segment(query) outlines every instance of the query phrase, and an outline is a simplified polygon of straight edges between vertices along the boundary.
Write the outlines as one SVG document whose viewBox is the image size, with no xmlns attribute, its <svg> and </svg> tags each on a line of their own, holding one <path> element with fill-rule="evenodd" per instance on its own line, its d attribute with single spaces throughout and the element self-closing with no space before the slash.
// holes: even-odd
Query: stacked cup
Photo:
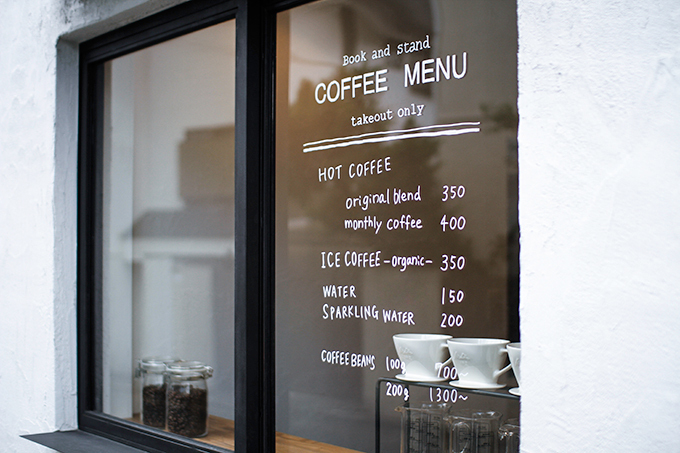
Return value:
<svg viewBox="0 0 680 453">
<path fill-rule="evenodd" d="M 399 358 L 403 365 L 403 373 L 398 375 L 397 378 L 408 381 L 419 382 L 439 382 L 447 380 L 440 375 L 440 371 L 443 367 L 452 364 L 448 353 L 447 340 L 451 339 L 451 335 L 435 334 L 402 333 L 393 336 L 394 345 Z"/>
<path fill-rule="evenodd" d="M 506 347 L 508 354 L 512 367 L 518 386 L 509 390 L 510 393 L 519 396 L 521 395 L 520 369 L 521 359 L 521 343 L 517 342 L 515 343 L 509 343 Z"/>
<path fill-rule="evenodd" d="M 445 366 L 453 364 L 459 379 L 449 382 L 453 386 L 465 389 L 483 389 L 490 390 L 504 388 L 505 384 L 499 383 L 499 378 L 512 368 L 519 386 L 520 379 L 521 344 L 502 339 L 486 338 L 454 338 L 449 335 L 437 334 L 403 333 L 393 336 L 394 345 L 403 367 L 403 372 L 395 377 L 403 380 L 415 382 L 441 382 L 446 380 L 441 371 Z M 510 389 L 510 393 L 520 396 L 520 386 Z M 505 365 L 507 355 L 511 363 Z"/>
<path fill-rule="evenodd" d="M 446 341 L 459 379 L 451 382 L 453 386 L 466 389 L 500 389 L 506 385 L 498 383 L 499 377 L 511 369 L 511 365 L 503 366 L 507 353 L 506 346 L 511 342 L 501 339 L 477 338 L 456 338 Z"/>
</svg>

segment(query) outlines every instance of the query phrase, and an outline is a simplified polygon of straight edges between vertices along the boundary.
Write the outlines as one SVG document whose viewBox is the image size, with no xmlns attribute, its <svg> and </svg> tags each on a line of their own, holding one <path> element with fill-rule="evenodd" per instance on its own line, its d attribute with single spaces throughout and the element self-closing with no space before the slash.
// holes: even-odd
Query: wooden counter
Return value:
<svg viewBox="0 0 680 453">
<path fill-rule="evenodd" d="M 287 434 L 276 432 L 276 453 L 360 453 L 355 450 L 348 449 Z M 234 451 L 234 421 L 214 416 L 209 416 L 208 435 L 195 440 L 230 450 Z M 132 421 L 139 422 L 140 420 L 137 415 Z"/>
</svg>

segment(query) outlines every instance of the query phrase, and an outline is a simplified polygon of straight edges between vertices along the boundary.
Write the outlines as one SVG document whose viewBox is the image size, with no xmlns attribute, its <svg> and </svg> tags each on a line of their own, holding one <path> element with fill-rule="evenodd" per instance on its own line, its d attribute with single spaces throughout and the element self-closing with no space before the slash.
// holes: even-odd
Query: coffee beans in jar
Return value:
<svg viewBox="0 0 680 453">
<path fill-rule="evenodd" d="M 160 385 L 144 385 L 142 392 L 142 420 L 145 425 L 162 428 L 165 427 L 166 397 L 166 384 Z"/>
<path fill-rule="evenodd" d="M 176 362 L 167 365 L 167 380 L 166 399 L 167 413 L 166 426 L 168 431 L 188 437 L 201 437 L 208 434 L 208 396 L 207 379 L 212 376 L 213 369 L 200 362 Z"/>
<path fill-rule="evenodd" d="M 138 362 L 137 375 L 142 378 L 142 404 L 141 417 L 142 423 L 148 426 L 160 428 L 164 428 L 166 420 L 166 384 L 165 379 L 166 363 L 177 362 L 179 359 L 175 357 L 165 356 L 144 357 Z"/>
</svg>

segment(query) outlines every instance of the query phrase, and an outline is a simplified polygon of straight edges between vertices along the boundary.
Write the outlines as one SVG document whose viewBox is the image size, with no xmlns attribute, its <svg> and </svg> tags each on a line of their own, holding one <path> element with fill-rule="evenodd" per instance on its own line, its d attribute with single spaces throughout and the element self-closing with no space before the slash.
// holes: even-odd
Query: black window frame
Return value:
<svg viewBox="0 0 680 453">
<path fill-rule="evenodd" d="M 224 452 L 224 449 L 120 419 L 102 412 L 102 246 L 104 63 L 119 56 L 231 19 L 236 20 L 235 154 L 236 203 L 235 208 L 235 395 L 235 452 L 275 452 L 274 281 L 274 197 L 275 187 L 274 116 L 276 37 L 276 13 L 314 0 L 190 0 L 82 43 L 79 49 L 80 67 L 78 137 L 78 206 L 77 303 L 78 431 L 67 433 L 52 433 L 24 436 L 31 440 L 69 453 L 98 451 L 117 452 Z M 518 282 L 509 275 L 509 301 L 519 301 Z M 517 247 L 508 249 L 508 262 L 519 267 Z M 517 317 L 517 306 L 509 305 L 508 309 Z"/>
<path fill-rule="evenodd" d="M 224 452 L 224 449 L 172 434 L 164 433 L 102 413 L 102 287 L 102 187 L 104 63 L 119 56 L 231 19 L 236 20 L 235 155 L 235 340 L 235 452 L 275 452 L 274 403 L 275 392 L 273 316 L 274 234 L 274 118 L 275 13 L 308 1 L 204 0 L 191 0 L 82 43 L 79 49 L 80 63 L 78 155 L 78 346 L 78 422 L 80 431 L 116 441 L 146 451 L 171 452 Z"/>
</svg>

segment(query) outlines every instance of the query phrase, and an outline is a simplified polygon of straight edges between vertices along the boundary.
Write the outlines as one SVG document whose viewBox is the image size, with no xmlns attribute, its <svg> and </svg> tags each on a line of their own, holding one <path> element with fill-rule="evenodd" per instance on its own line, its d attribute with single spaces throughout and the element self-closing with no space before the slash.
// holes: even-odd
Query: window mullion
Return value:
<svg viewBox="0 0 680 453">
<path fill-rule="evenodd" d="M 236 365 L 235 388 L 235 434 L 236 452 L 274 451 L 273 362 L 273 329 L 268 327 L 272 318 L 270 311 L 273 299 L 270 295 L 272 260 L 266 255 L 271 254 L 271 234 L 270 215 L 272 200 L 271 153 L 267 152 L 268 134 L 272 129 L 265 105 L 271 104 L 267 81 L 271 76 L 266 67 L 267 56 L 271 55 L 269 40 L 274 33 L 266 33 L 273 21 L 268 19 L 268 13 L 256 2 L 240 0 L 237 14 L 236 127 L 236 295 L 235 319 L 236 329 L 235 354 Z"/>
</svg>

